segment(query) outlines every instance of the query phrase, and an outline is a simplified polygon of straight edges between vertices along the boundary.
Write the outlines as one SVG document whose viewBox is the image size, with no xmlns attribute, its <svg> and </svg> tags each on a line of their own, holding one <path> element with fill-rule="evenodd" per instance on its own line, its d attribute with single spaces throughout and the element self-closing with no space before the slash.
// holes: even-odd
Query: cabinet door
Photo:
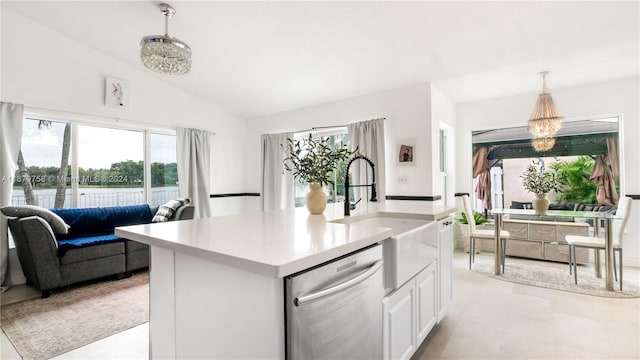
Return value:
<svg viewBox="0 0 640 360">
<path fill-rule="evenodd" d="M 417 344 L 421 344 L 435 325 L 438 319 L 437 274 L 437 262 L 434 262 L 416 276 L 417 314 L 417 335 L 418 337 Z"/>
<path fill-rule="evenodd" d="M 452 218 L 447 218 L 440 221 L 439 232 L 439 274 L 437 274 L 439 277 L 439 311 L 438 320 L 441 320 L 445 313 L 448 306 L 452 299 L 452 275 L 453 249 L 454 251 L 453 243 Z"/>
<path fill-rule="evenodd" d="M 416 332 L 416 303 L 415 280 L 413 279 L 405 284 L 391 295 L 384 298 L 383 302 L 384 318 L 383 325 L 384 333 L 383 331 L 384 344 L 383 348 L 385 360 L 398 359 L 409 359 L 416 349 L 416 343 L 417 339 Z"/>
</svg>

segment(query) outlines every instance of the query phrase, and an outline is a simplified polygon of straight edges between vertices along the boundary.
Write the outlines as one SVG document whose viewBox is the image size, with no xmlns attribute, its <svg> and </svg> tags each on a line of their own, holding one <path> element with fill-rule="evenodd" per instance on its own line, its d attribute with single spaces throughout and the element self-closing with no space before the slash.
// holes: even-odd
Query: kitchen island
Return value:
<svg viewBox="0 0 640 360">
<path fill-rule="evenodd" d="M 384 204 L 363 204 L 346 219 L 342 219 L 342 204 L 330 204 L 323 215 L 311 215 L 303 208 L 164 223 L 138 225 L 116 228 L 116 235 L 151 245 L 150 280 L 150 358 L 240 358 L 285 359 L 285 330 L 284 277 L 315 266 L 383 241 L 392 235 L 392 229 L 362 224 L 355 220 L 380 215 L 435 221 L 447 217 L 456 208 L 418 204 L 405 204 L 391 201 Z"/>
</svg>

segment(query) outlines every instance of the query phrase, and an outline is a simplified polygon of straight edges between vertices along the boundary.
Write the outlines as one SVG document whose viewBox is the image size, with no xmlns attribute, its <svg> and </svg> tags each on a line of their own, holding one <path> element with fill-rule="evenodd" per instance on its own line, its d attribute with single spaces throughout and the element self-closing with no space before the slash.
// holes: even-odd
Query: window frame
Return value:
<svg viewBox="0 0 640 360">
<path fill-rule="evenodd" d="M 143 183 L 144 201 L 150 204 L 151 196 L 151 134 L 156 134 L 177 136 L 176 129 L 171 127 L 166 127 L 161 125 L 124 120 L 117 118 L 52 110 L 48 110 L 25 107 L 23 120 L 42 120 L 55 122 L 64 124 L 71 123 L 71 145 L 70 154 L 71 176 L 75 178 L 79 177 L 78 160 L 78 126 L 88 126 L 120 130 L 137 131 L 142 132 L 143 140 L 144 184 Z M 67 205 L 72 208 L 76 208 L 79 203 L 80 191 L 78 183 L 71 181 L 71 203 Z"/>
</svg>

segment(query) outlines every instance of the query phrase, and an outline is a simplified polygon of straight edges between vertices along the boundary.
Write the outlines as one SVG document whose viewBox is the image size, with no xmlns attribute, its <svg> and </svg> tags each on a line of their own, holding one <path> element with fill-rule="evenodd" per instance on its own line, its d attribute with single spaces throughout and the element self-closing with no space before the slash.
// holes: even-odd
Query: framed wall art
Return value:
<svg viewBox="0 0 640 360">
<path fill-rule="evenodd" d="M 128 83 L 126 80 L 119 79 L 110 77 L 105 77 L 105 105 L 111 107 L 123 109 L 128 109 L 130 106 L 130 91 Z"/>
<path fill-rule="evenodd" d="M 416 151 L 416 143 L 415 138 L 411 140 L 398 141 L 397 152 L 397 164 L 403 166 L 411 165 L 415 165 L 416 163 L 415 155 Z"/>
</svg>

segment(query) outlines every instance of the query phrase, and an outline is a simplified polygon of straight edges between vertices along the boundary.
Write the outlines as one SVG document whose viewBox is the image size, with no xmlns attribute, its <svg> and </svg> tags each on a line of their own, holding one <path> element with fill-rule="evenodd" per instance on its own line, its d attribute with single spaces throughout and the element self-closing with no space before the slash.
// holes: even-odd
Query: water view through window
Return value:
<svg viewBox="0 0 640 360">
<path fill-rule="evenodd" d="M 145 202 L 144 189 L 144 133 L 140 131 L 135 131 L 85 126 L 78 126 L 78 175 L 79 197 L 78 207 L 86 207 L 141 204 Z"/>
<path fill-rule="evenodd" d="M 78 207 L 96 207 L 141 204 L 159 205 L 178 196 L 175 135 L 159 134 L 137 130 L 115 129 L 33 119 L 24 119 L 23 134 L 19 167 L 13 179 L 12 203 L 18 205 L 30 204 L 47 208 Z M 145 163 L 145 135 L 149 135 L 149 158 Z M 145 188 L 146 183 L 151 191 L 146 195 Z M 144 178 L 146 173 L 150 174 L 149 179 Z"/>
</svg>

